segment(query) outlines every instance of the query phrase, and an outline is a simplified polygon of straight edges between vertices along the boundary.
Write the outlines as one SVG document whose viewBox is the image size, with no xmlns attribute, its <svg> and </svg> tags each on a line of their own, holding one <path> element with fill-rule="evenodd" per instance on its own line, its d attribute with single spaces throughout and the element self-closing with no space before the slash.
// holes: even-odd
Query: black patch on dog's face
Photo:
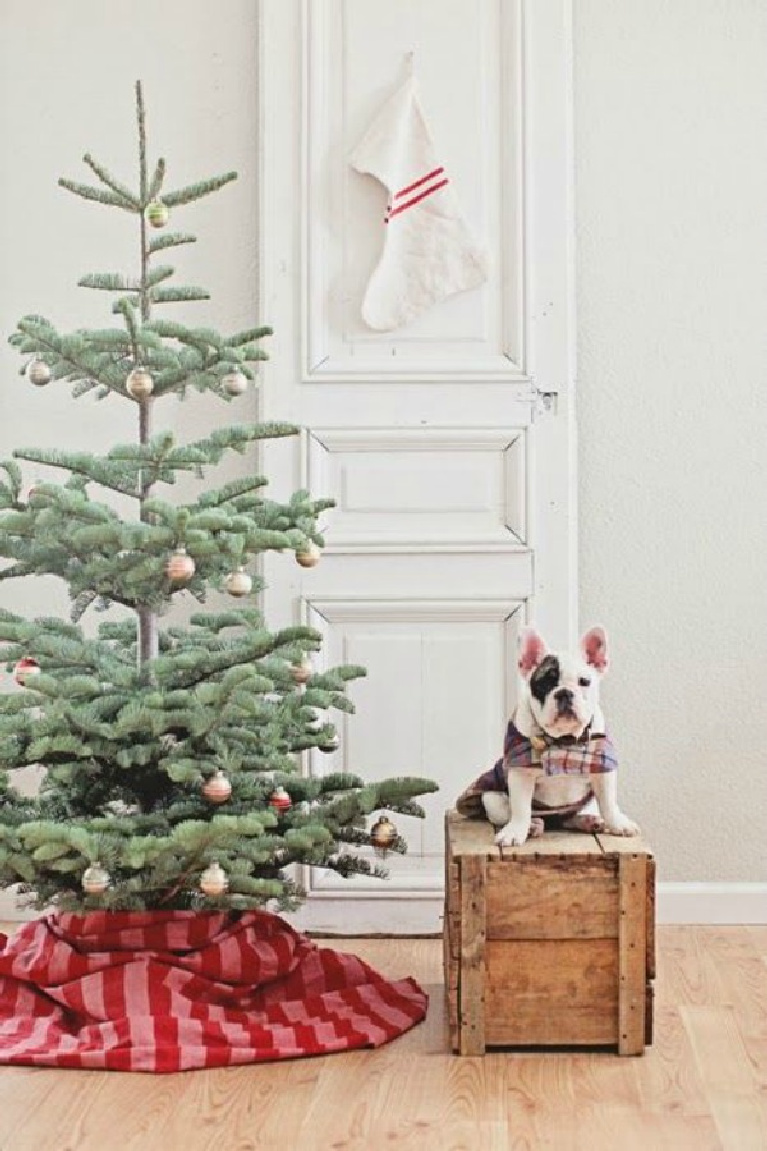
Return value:
<svg viewBox="0 0 767 1151">
<path fill-rule="evenodd" d="M 553 655 L 547 655 L 535 669 L 530 677 L 530 692 L 542 706 L 548 696 L 558 685 L 560 681 L 560 666 L 557 657 Z"/>
</svg>

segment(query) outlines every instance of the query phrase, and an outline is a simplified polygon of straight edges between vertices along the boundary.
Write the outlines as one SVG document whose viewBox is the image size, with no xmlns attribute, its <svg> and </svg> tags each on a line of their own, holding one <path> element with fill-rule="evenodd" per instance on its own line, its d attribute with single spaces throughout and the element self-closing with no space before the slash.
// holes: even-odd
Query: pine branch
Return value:
<svg viewBox="0 0 767 1151">
<path fill-rule="evenodd" d="M 154 238 L 149 242 L 147 252 L 151 255 L 168 248 L 196 242 L 198 238 L 194 235 L 183 233 L 166 233 L 162 235 Z"/>
<path fill-rule="evenodd" d="M 120 183 L 108 172 L 106 168 L 93 159 L 90 154 L 86 154 L 83 158 L 84 161 L 107 187 L 111 188 L 113 192 L 131 205 L 135 211 L 141 211 L 141 205 L 130 189 Z"/>
<path fill-rule="evenodd" d="M 57 184 L 81 198 L 108 206 L 115 206 L 132 213 L 136 212 L 136 208 L 132 202 L 113 192 L 75 182 L 61 177 Z"/>
<path fill-rule="evenodd" d="M 237 178 L 237 172 L 231 171 L 220 176 L 198 182 L 163 196 L 163 203 L 169 208 L 195 201 L 218 190 Z"/>
</svg>

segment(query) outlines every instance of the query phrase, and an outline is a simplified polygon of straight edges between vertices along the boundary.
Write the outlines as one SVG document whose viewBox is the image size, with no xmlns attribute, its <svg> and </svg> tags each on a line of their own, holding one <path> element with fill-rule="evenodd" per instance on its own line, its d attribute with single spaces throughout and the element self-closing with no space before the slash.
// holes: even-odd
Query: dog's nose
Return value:
<svg viewBox="0 0 767 1151">
<path fill-rule="evenodd" d="M 565 711 L 570 709 L 572 705 L 574 697 L 574 693 L 570 689 L 560 688 L 554 694 L 558 709 L 561 711 Z"/>
</svg>

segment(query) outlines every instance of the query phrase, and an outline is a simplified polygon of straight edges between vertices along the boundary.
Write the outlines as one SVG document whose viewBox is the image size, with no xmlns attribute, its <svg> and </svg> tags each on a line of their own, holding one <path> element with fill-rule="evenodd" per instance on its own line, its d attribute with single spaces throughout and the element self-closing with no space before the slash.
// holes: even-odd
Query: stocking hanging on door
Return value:
<svg viewBox="0 0 767 1151">
<path fill-rule="evenodd" d="M 415 80 L 411 69 L 402 84 L 385 104 L 350 157 L 350 164 L 359 172 L 373 175 L 389 192 L 383 252 L 369 281 L 362 306 L 362 317 L 372 329 L 387 331 L 402 327 L 435 304 L 456 293 L 480 286 L 487 278 L 487 256 L 476 242 L 463 218 L 446 169 L 438 160 L 418 97 Z"/>
</svg>

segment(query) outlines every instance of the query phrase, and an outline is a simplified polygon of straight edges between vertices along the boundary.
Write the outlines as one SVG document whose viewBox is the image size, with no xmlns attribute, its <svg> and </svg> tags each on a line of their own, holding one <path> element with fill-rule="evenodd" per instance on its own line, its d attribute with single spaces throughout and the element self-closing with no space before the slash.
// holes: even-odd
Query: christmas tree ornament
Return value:
<svg viewBox="0 0 767 1151">
<path fill-rule="evenodd" d="M 32 678 L 36 677 L 42 672 L 39 664 L 33 657 L 22 657 L 15 665 L 13 673 L 13 677 L 17 684 L 23 687 Z"/>
<path fill-rule="evenodd" d="M 51 379 L 51 371 L 48 365 L 44 360 L 36 359 L 31 361 L 26 370 L 27 377 L 34 386 L 43 386 L 48 384 Z"/>
<path fill-rule="evenodd" d="M 319 750 L 327 754 L 331 754 L 337 750 L 339 746 L 339 736 L 334 732 L 322 745 L 321 743 Z"/>
<path fill-rule="evenodd" d="M 202 873 L 199 884 L 200 890 L 206 895 L 213 897 L 219 896 L 227 892 L 229 885 L 228 877 L 217 861 L 213 861 Z"/>
<path fill-rule="evenodd" d="M 165 567 L 165 573 L 170 581 L 177 584 L 182 584 L 188 582 L 195 573 L 196 567 L 194 560 L 189 556 L 184 548 L 178 548 L 169 558 Z"/>
<path fill-rule="evenodd" d="M 310 678 L 314 667 L 309 659 L 304 658 L 298 663 L 291 666 L 291 674 L 294 682 L 300 685 L 306 684 Z"/>
<path fill-rule="evenodd" d="M 292 805 L 291 797 L 284 787 L 278 786 L 272 794 L 269 802 L 273 809 L 280 813 L 288 810 Z"/>
<path fill-rule="evenodd" d="M 167 224 L 169 217 L 169 212 L 167 207 L 160 199 L 149 203 L 146 208 L 145 213 L 145 218 L 152 228 L 162 228 Z"/>
<path fill-rule="evenodd" d="M 221 383 L 224 390 L 231 396 L 238 396 L 242 394 L 247 390 L 248 380 L 246 376 L 241 371 L 237 370 L 228 373 L 222 377 Z"/>
<path fill-rule="evenodd" d="M 372 828 L 370 834 L 371 842 L 377 854 L 382 857 L 385 857 L 398 835 L 396 827 L 385 815 L 381 815 Z"/>
<path fill-rule="evenodd" d="M 109 887 L 110 881 L 110 876 L 108 871 L 100 865 L 99 861 L 94 861 L 84 872 L 82 878 L 82 887 L 86 894 L 93 895 L 98 895 L 103 893 Z"/>
<path fill-rule="evenodd" d="M 310 568 L 317 565 L 321 557 L 321 550 L 312 540 L 300 551 L 296 552 L 295 558 L 297 563 L 304 568 Z"/>
<path fill-rule="evenodd" d="M 227 576 L 225 582 L 225 589 L 231 595 L 237 597 L 241 597 L 249 594 L 252 589 L 252 579 L 242 566 L 241 566 Z"/>
<path fill-rule="evenodd" d="M 219 769 L 214 775 L 205 781 L 202 788 L 203 795 L 210 802 L 214 804 L 220 804 L 225 802 L 230 798 L 232 791 L 232 786 L 230 781 L 223 771 Z"/>
<path fill-rule="evenodd" d="M 126 381 L 126 389 L 129 395 L 139 401 L 146 399 L 153 392 L 154 386 L 154 382 L 152 376 L 146 369 L 140 368 L 135 368 L 129 374 Z"/>
</svg>

